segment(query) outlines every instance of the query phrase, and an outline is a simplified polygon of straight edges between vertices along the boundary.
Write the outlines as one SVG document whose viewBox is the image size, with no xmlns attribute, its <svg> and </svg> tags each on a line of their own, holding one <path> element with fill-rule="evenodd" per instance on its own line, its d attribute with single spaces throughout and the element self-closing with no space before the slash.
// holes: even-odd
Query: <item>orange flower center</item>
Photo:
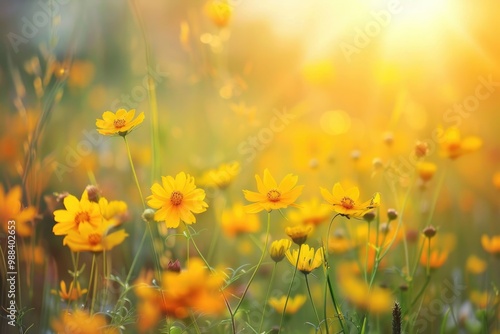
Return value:
<svg viewBox="0 0 500 334">
<path fill-rule="evenodd" d="M 355 203 L 351 198 L 347 197 L 343 197 L 341 200 L 341 205 L 346 209 L 352 209 L 354 207 Z"/>
<path fill-rule="evenodd" d="M 97 245 L 101 243 L 101 235 L 97 234 L 98 233 L 93 233 L 88 236 L 88 240 L 89 244 L 93 246 Z"/>
<path fill-rule="evenodd" d="M 126 124 L 126 120 L 124 119 L 115 119 L 113 122 L 114 127 L 118 129 L 119 129 L 125 126 Z"/>
<path fill-rule="evenodd" d="M 170 203 L 171 201 L 172 205 L 177 206 L 181 204 L 183 199 L 183 195 L 181 192 L 177 191 L 173 191 L 170 198 Z"/>
<path fill-rule="evenodd" d="M 90 216 L 88 212 L 80 212 L 76 214 L 75 218 L 75 222 L 78 226 L 81 222 L 90 222 Z"/>
<path fill-rule="evenodd" d="M 274 202 L 278 202 L 280 200 L 281 194 L 278 190 L 274 189 L 272 189 L 267 193 L 267 197 L 269 201 Z"/>
</svg>

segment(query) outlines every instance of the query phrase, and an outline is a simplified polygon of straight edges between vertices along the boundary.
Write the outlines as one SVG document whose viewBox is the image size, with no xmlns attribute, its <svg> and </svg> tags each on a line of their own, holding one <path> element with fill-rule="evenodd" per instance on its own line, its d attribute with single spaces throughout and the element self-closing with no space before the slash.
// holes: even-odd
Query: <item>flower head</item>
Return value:
<svg viewBox="0 0 500 334">
<path fill-rule="evenodd" d="M 149 206 L 158 210 L 153 218 L 157 221 L 165 221 L 168 228 L 177 228 L 182 220 L 185 224 L 192 224 L 197 221 L 193 213 L 203 213 L 209 205 L 204 201 L 205 197 L 205 191 L 196 187 L 194 178 L 183 172 L 176 174 L 175 180 L 172 176 L 162 176 L 162 185 L 155 183 L 151 188 L 152 194 L 147 198 Z"/>
<path fill-rule="evenodd" d="M 300 208 L 289 213 L 289 219 L 295 223 L 300 223 L 305 225 L 309 225 L 318 226 L 329 218 L 330 212 L 329 207 L 322 205 L 317 197 L 315 197 L 310 200 L 305 202 L 300 203 Z"/>
<path fill-rule="evenodd" d="M 142 111 L 134 120 L 135 109 L 131 109 L 129 112 L 124 109 L 120 109 L 115 113 L 109 111 L 105 111 L 102 116 L 102 119 L 97 119 L 96 124 L 99 133 L 103 135 L 116 135 L 125 136 L 137 126 L 143 122 L 144 118 L 144 114 Z"/>
<path fill-rule="evenodd" d="M 211 169 L 205 172 L 202 176 L 200 180 L 200 184 L 204 186 L 217 188 L 224 189 L 228 187 L 229 185 L 240 172 L 240 166 L 239 162 L 223 163 L 217 169 Z"/>
<path fill-rule="evenodd" d="M 108 325 L 104 316 L 98 313 L 91 315 L 85 311 L 77 309 L 78 310 L 70 311 L 66 310 L 62 312 L 59 318 L 53 320 L 51 324 L 56 333 L 65 334 L 72 334 L 76 333 L 83 334 L 117 334 L 119 333 L 118 329 Z"/>
<path fill-rule="evenodd" d="M 221 28 L 227 26 L 231 18 L 232 14 L 232 8 L 230 4 L 229 4 L 227 0 L 209 0 L 205 6 L 205 10 L 208 17 L 215 25 Z"/>
<path fill-rule="evenodd" d="M 469 136 L 462 139 L 459 129 L 455 127 L 452 127 L 445 130 L 442 139 L 440 146 L 442 155 L 451 159 L 455 159 L 467 153 L 473 152 L 478 150 L 482 145 L 482 141 L 479 137 L 473 136 Z"/>
<path fill-rule="evenodd" d="M 248 233 L 257 232 L 260 227 L 260 222 L 258 217 L 254 214 L 249 214 L 245 213 L 244 209 L 243 204 L 237 203 L 233 205 L 232 209 L 225 209 L 222 214 L 221 222 L 224 233 L 228 236 L 233 237 L 240 234 L 244 233 Z"/>
<path fill-rule="evenodd" d="M 333 186 L 332 193 L 321 187 L 321 193 L 324 199 L 331 205 L 331 209 L 341 215 L 349 218 L 354 217 L 363 217 L 364 214 L 379 206 L 380 202 L 380 194 L 376 193 L 370 200 L 360 204 L 357 203 L 359 196 L 359 190 L 357 187 L 353 187 L 346 190 L 342 187 L 340 183 L 337 183 Z"/>
<path fill-rule="evenodd" d="M 481 243 L 485 251 L 493 255 L 500 256 L 500 235 L 492 236 L 491 238 L 484 234 L 481 238 Z"/>
<path fill-rule="evenodd" d="M 315 249 L 306 244 L 302 244 L 300 247 L 300 256 L 299 254 L 299 250 L 288 250 L 286 253 L 287 258 L 294 267 L 296 264 L 298 270 L 307 275 L 315 269 L 321 266 L 323 262 L 323 248 L 318 248 L 315 253 Z"/>
<path fill-rule="evenodd" d="M 290 247 L 291 247 L 292 242 L 288 239 L 281 239 L 279 240 L 273 241 L 270 247 L 270 255 L 273 260 L 277 263 L 282 261 Z"/>
<path fill-rule="evenodd" d="M 52 290 L 51 289 L 51 293 L 60 296 L 60 298 L 66 301 L 73 301 L 78 299 L 79 298 L 89 290 L 86 289 L 81 289 L 80 283 L 76 281 L 76 287 L 74 287 L 73 280 L 70 284 L 69 289 L 68 291 L 67 288 L 65 281 L 62 280 L 60 283 L 60 291 Z"/>
<path fill-rule="evenodd" d="M 303 305 L 307 299 L 305 295 L 299 294 L 294 297 L 290 297 L 288 301 L 287 306 L 285 313 L 290 314 L 295 314 Z M 274 297 L 270 298 L 268 303 L 272 307 L 279 313 L 282 313 L 285 305 L 286 300 L 286 296 L 281 296 L 279 299 Z"/>
<path fill-rule="evenodd" d="M 8 222 L 12 220 L 15 222 L 16 233 L 20 236 L 24 237 L 32 235 L 32 228 L 30 222 L 37 215 L 36 209 L 33 207 L 22 208 L 21 200 L 22 196 L 21 187 L 17 186 L 13 187 L 8 193 L 4 193 L 4 188 L 0 185 L 0 225 L 7 234 L 10 226 Z"/>
<path fill-rule="evenodd" d="M 436 269 L 439 268 L 444 265 L 448 257 L 448 252 L 444 251 L 432 250 L 429 257 L 427 251 L 423 251 L 420 258 L 420 264 L 423 266 L 429 266 L 431 270 L 432 269 Z"/>
<path fill-rule="evenodd" d="M 421 180 L 424 182 L 431 180 L 435 173 L 437 169 L 437 167 L 434 163 L 428 162 L 418 162 L 417 165 L 417 172 Z"/>
<path fill-rule="evenodd" d="M 286 227 L 285 231 L 288 236 L 298 245 L 305 243 L 309 234 L 312 230 L 312 226 L 310 225 L 298 225 L 296 226 L 290 227 Z"/>
<path fill-rule="evenodd" d="M 251 202 L 256 202 L 246 206 L 246 211 L 249 213 L 256 213 L 264 210 L 269 211 L 285 208 L 289 206 L 296 206 L 294 203 L 301 193 L 303 188 L 303 185 L 296 186 L 299 177 L 292 174 L 286 175 L 279 185 L 277 183 L 267 168 L 264 171 L 263 179 L 258 175 L 255 176 L 257 183 L 258 192 L 254 192 L 247 190 L 243 191 L 246 199 Z"/>
<path fill-rule="evenodd" d="M 487 266 L 487 262 L 478 257 L 474 255 L 471 255 L 467 258 L 466 263 L 466 271 L 473 274 L 477 274 L 477 275 L 481 274 L 486 270 Z"/>
<path fill-rule="evenodd" d="M 70 231 L 63 240 L 63 244 L 68 246 L 72 251 L 77 252 L 87 251 L 94 252 L 101 252 L 105 250 L 107 251 L 122 243 L 128 235 L 123 229 L 110 233 L 109 231 L 113 223 L 109 221 L 105 221 L 96 227 L 92 226 L 90 223 L 84 222 L 80 223 L 77 231 L 75 230 Z"/>
<path fill-rule="evenodd" d="M 87 191 L 84 191 L 79 201 L 75 196 L 71 195 L 66 196 L 63 201 L 65 209 L 58 210 L 54 211 L 54 219 L 57 223 L 53 227 L 53 233 L 56 235 L 65 235 L 72 231 L 78 231 L 78 228 L 81 223 L 87 223 L 95 227 L 99 226 L 103 220 L 101 213 L 100 208 L 98 203 L 93 202 L 88 199 Z"/>
</svg>

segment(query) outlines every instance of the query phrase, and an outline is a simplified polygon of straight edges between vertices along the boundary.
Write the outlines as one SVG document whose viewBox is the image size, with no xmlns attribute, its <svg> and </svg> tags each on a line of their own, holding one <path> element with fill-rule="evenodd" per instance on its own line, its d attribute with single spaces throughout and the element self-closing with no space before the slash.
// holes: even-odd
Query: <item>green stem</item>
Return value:
<svg viewBox="0 0 500 334">
<path fill-rule="evenodd" d="M 300 259 L 301 247 L 299 247 L 299 248 L 295 265 L 292 277 L 285 302 L 281 318 L 279 327 L 278 334 L 281 332 L 282 327 L 284 318 L 286 311 L 287 306 L 291 291 L 294 281 L 298 268 L 297 270 L 299 259 Z"/>
<path fill-rule="evenodd" d="M 267 226 L 265 240 L 264 248 L 263 248 L 261 256 L 257 265 L 248 283 L 245 288 L 244 292 L 239 301 L 232 314 L 236 314 L 244 299 L 249 288 L 259 269 L 261 265 L 268 247 L 268 243 L 270 227 L 270 218 L 271 212 L 268 212 Z"/>
<path fill-rule="evenodd" d="M 269 296 L 272 285 L 274 279 L 276 266 L 277 266 L 277 262 L 275 262 L 273 268 L 272 272 L 271 277 L 267 291 L 264 303 L 264 307 L 262 312 L 261 321 L 260 321 L 258 333 L 261 333 L 261 331 L 263 323 Z"/>
<path fill-rule="evenodd" d="M 131 153 L 128 142 L 126 136 L 123 136 L 123 138 L 125 142 L 126 147 L 131 168 L 134 178 L 142 203 L 144 211 L 146 208 L 146 206 L 139 182 L 137 176 L 132 158 Z"/>
<path fill-rule="evenodd" d="M 98 273 L 98 270 L 96 258 L 96 254 L 94 252 L 92 260 L 92 267 L 94 268 L 93 289 L 91 307 L 90 312 L 91 316 L 94 312 L 94 309 L 97 293 Z"/>
<path fill-rule="evenodd" d="M 346 333 L 343 322 L 343 316 L 339 311 L 339 307 L 338 309 L 337 304 L 334 295 L 333 289 L 330 278 L 328 272 L 327 273 L 327 281 L 328 287 L 333 304 L 335 310 L 343 333 Z"/>
<path fill-rule="evenodd" d="M 147 234 L 147 232 L 149 231 L 145 230 L 138 249 L 135 255 L 132 263 L 125 281 L 125 284 L 128 285 L 130 279 L 135 266 L 140 254 L 140 252 L 144 244 Z"/>
<path fill-rule="evenodd" d="M 312 306 L 318 322 L 318 327 L 321 334 L 322 332 L 319 316 L 317 312 L 317 310 L 315 306 L 314 301 L 312 297 L 308 280 L 308 275 L 306 274 L 304 274 L 309 297 L 311 301 Z"/>
<path fill-rule="evenodd" d="M 189 225 L 185 224 L 186 231 L 187 235 L 187 239 L 188 245 L 187 247 L 189 252 L 189 244 L 190 240 L 192 242 L 194 247 L 198 254 L 201 258 L 207 267 L 210 271 L 213 271 L 213 268 L 210 266 L 208 262 L 199 249 L 189 229 Z"/>
</svg>

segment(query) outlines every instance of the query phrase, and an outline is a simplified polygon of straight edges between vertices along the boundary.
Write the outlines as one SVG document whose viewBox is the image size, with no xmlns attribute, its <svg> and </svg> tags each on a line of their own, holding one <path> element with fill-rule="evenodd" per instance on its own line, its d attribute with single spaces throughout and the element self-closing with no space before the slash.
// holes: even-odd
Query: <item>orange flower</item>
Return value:
<svg viewBox="0 0 500 334">
<path fill-rule="evenodd" d="M 424 249 L 421 255 L 420 260 L 420 264 L 423 266 L 427 266 L 428 264 L 431 269 L 436 269 L 444 265 L 448 257 L 448 252 L 444 251 L 432 250 L 430 254 L 430 257 L 428 257 L 428 252 Z"/>
<path fill-rule="evenodd" d="M 28 207 L 23 209 L 21 203 L 22 194 L 20 186 L 14 186 L 6 195 L 3 187 L 0 185 L 0 223 L 3 229 L 7 233 L 13 231 L 20 236 L 25 237 L 32 235 L 32 228 L 30 221 L 34 219 L 37 213 L 35 207 Z M 9 223 L 9 221 L 14 221 L 15 223 Z"/>
<path fill-rule="evenodd" d="M 251 202 L 255 202 L 245 207 L 247 213 L 256 213 L 264 210 L 269 211 L 285 208 L 289 206 L 298 206 L 294 203 L 302 192 L 303 186 L 296 186 L 299 177 L 292 174 L 286 175 L 279 185 L 277 183 L 267 168 L 264 171 L 263 179 L 261 179 L 259 175 L 255 175 L 257 184 L 258 192 L 254 192 L 247 190 L 243 191 L 246 199 Z"/>
<path fill-rule="evenodd" d="M 95 227 L 99 226 L 102 221 L 102 217 L 98 203 L 89 201 L 87 191 L 84 191 L 79 201 L 74 195 L 69 195 L 64 198 L 64 202 L 65 209 L 58 210 L 54 211 L 54 219 L 57 223 L 53 227 L 53 233 L 56 235 L 65 235 L 72 231 L 77 231 L 80 224 L 85 222 Z"/>
<path fill-rule="evenodd" d="M 243 204 L 239 203 L 236 203 L 231 210 L 224 210 L 222 214 L 221 223 L 224 232 L 227 236 L 232 237 L 244 233 L 248 233 L 257 232 L 260 228 L 260 223 L 259 219 L 257 215 L 251 214 L 246 214 L 244 211 Z"/>
<path fill-rule="evenodd" d="M 420 162 L 417 164 L 417 168 L 418 176 L 419 174 L 421 180 L 425 182 L 429 181 L 434 175 L 437 169 L 437 167 L 434 163 L 426 162 Z"/>
<path fill-rule="evenodd" d="M 209 205 L 204 201 L 205 197 L 205 190 L 196 188 L 194 178 L 182 171 L 176 175 L 175 180 L 172 176 L 162 177 L 162 185 L 155 183 L 151 188 L 152 194 L 147 198 L 149 206 L 155 209 L 159 209 L 154 216 L 155 221 L 165 221 L 168 228 L 177 228 L 181 220 L 187 224 L 192 224 L 197 221 L 193 213 L 203 213 Z"/>
<path fill-rule="evenodd" d="M 442 155 L 451 159 L 455 159 L 464 154 L 476 151 L 482 146 L 482 141 L 479 137 L 473 136 L 469 136 L 462 139 L 460 132 L 457 127 L 452 127 L 445 130 L 442 139 L 440 146 Z"/>
<path fill-rule="evenodd" d="M 76 333 L 83 334 L 117 334 L 121 332 L 118 329 L 108 325 L 104 316 L 98 313 L 91 315 L 87 312 L 78 309 L 73 311 L 63 311 L 58 319 L 54 319 L 51 324 L 54 331 L 59 334 L 72 334 Z"/>
<path fill-rule="evenodd" d="M 230 4 L 228 4 L 227 0 L 211 0 L 206 3 L 205 10 L 208 17 L 215 25 L 221 28 L 227 26 L 231 18 L 232 14 L 232 8 Z"/>
<path fill-rule="evenodd" d="M 67 290 L 67 287 L 65 281 L 61 281 L 60 284 L 60 289 L 59 291 L 55 290 L 51 290 L 51 294 L 59 295 L 63 300 L 68 301 L 73 301 L 79 299 L 83 294 L 87 293 L 88 289 L 81 289 L 80 283 L 78 281 L 76 284 L 76 288 L 74 287 L 73 282 L 73 280 L 70 284 L 69 290 Z"/>
<path fill-rule="evenodd" d="M 376 193 L 371 199 L 361 204 L 357 203 L 359 196 L 359 190 L 357 187 L 353 187 L 346 190 L 342 187 L 340 183 L 337 183 L 333 186 L 332 193 L 323 188 L 320 188 L 323 198 L 331 205 L 331 209 L 339 214 L 348 218 L 355 217 L 363 217 L 364 214 L 379 206 L 380 202 L 380 194 Z"/>
<path fill-rule="evenodd" d="M 125 109 L 120 109 L 115 113 L 109 111 L 105 111 L 102 116 L 103 119 L 97 119 L 96 124 L 99 133 L 103 135 L 116 135 L 125 136 L 137 126 L 143 122 L 144 118 L 144 114 L 142 111 L 134 120 L 135 110 L 134 108 L 127 112 Z"/>
<path fill-rule="evenodd" d="M 484 250 L 489 253 L 496 256 L 500 256 L 500 235 L 496 236 L 492 236 L 490 239 L 487 235 L 483 235 L 481 239 L 481 243 L 482 245 Z"/>
<path fill-rule="evenodd" d="M 466 264 L 466 271 L 471 273 L 474 274 L 479 274 L 483 273 L 486 269 L 487 268 L 487 264 L 485 261 L 474 255 L 470 255 L 467 259 Z"/>
</svg>

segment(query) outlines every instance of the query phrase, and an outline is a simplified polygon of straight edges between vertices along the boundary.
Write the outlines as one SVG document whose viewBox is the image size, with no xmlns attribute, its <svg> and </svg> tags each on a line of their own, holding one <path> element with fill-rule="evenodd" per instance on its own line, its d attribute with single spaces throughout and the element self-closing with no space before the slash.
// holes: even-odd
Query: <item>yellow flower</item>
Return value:
<svg viewBox="0 0 500 334">
<path fill-rule="evenodd" d="M 299 226 L 290 227 L 286 227 L 285 231 L 288 236 L 298 245 L 301 245 L 306 242 L 307 238 L 309 234 L 312 230 L 312 226 L 310 225 L 297 225 Z"/>
<path fill-rule="evenodd" d="M 277 183 L 267 168 L 264 170 L 263 181 L 259 175 L 255 176 L 257 184 L 258 192 L 254 192 L 246 190 L 243 191 L 246 199 L 251 202 L 255 202 L 245 207 L 248 213 L 256 213 L 264 210 L 269 211 L 285 208 L 289 206 L 296 206 L 294 203 L 301 193 L 303 188 L 303 185 L 296 186 L 299 177 L 292 174 L 286 175 L 279 185 Z"/>
<path fill-rule="evenodd" d="M 149 206 L 158 210 L 153 218 L 157 221 L 165 221 L 168 228 L 177 228 L 181 220 L 187 224 L 192 224 L 197 221 L 193 213 L 203 213 L 209 205 L 204 201 L 205 197 L 205 191 L 196 187 L 193 176 L 181 172 L 176 175 L 175 179 L 171 176 L 162 177 L 162 185 L 155 183 L 151 188 L 152 194 L 147 198 Z"/>
<path fill-rule="evenodd" d="M 290 314 L 295 314 L 303 305 L 307 300 L 305 295 L 299 294 L 294 297 L 290 297 L 288 301 L 287 306 L 285 313 Z M 268 303 L 272 307 L 279 313 L 282 314 L 286 300 L 286 296 L 281 296 L 279 299 L 274 297 L 270 298 Z"/>
<path fill-rule="evenodd" d="M 101 252 L 105 249 L 107 251 L 122 243 L 128 235 L 123 229 L 108 234 L 109 229 L 112 227 L 112 222 L 106 221 L 105 222 L 96 227 L 94 227 L 90 224 L 86 222 L 79 223 L 78 231 L 72 230 L 66 236 L 63 241 L 63 245 L 67 245 L 72 251 L 77 252 L 87 251 L 94 252 Z"/>
<path fill-rule="evenodd" d="M 104 315 L 97 313 L 91 316 L 88 312 L 77 309 L 73 311 L 63 311 L 58 319 L 54 319 L 51 324 L 53 330 L 59 334 L 72 334 L 76 333 L 81 334 L 117 334 L 119 333 L 118 329 L 108 326 Z"/>
<path fill-rule="evenodd" d="M 57 223 L 53 227 L 53 233 L 56 235 L 63 235 L 67 234 L 71 231 L 77 231 L 80 224 L 85 222 L 95 227 L 100 225 L 102 221 L 102 217 L 99 206 L 96 202 L 89 201 L 87 191 L 84 191 L 79 201 L 74 195 L 69 195 L 64 198 L 64 202 L 65 209 L 58 210 L 54 211 L 54 219 Z"/>
<path fill-rule="evenodd" d="M 389 312 L 391 309 L 393 301 L 393 297 L 388 289 L 383 289 L 377 286 L 372 286 L 370 290 L 369 286 L 364 281 L 351 274 L 344 274 L 339 280 L 339 286 L 346 299 L 350 302 L 357 308 L 375 314 L 379 314 Z"/>
<path fill-rule="evenodd" d="M 125 136 L 137 126 L 143 122 L 144 118 L 144 114 L 142 111 L 134 120 L 135 110 L 134 108 L 127 112 L 125 109 L 120 109 L 115 113 L 109 111 L 105 111 L 102 116 L 103 119 L 96 119 L 96 125 L 98 128 L 98 132 L 103 135 L 116 135 Z"/>
<path fill-rule="evenodd" d="M 323 262 L 323 249 L 321 248 L 317 249 L 315 253 L 315 249 L 306 244 L 302 244 L 300 247 L 300 258 L 299 255 L 299 251 L 295 249 L 291 251 L 289 249 L 286 253 L 287 258 L 293 266 L 297 265 L 297 270 L 298 270 L 307 275 L 315 269 L 321 266 Z"/>
<path fill-rule="evenodd" d="M 342 254 L 347 252 L 351 250 L 356 247 L 356 245 L 354 241 L 349 239 L 345 237 L 343 231 L 339 230 L 332 236 L 334 237 L 330 237 L 328 245 L 328 251 L 335 254 Z"/>
<path fill-rule="evenodd" d="M 292 211 L 289 215 L 289 219 L 293 222 L 308 225 L 318 226 L 329 218 L 330 212 L 329 208 L 326 206 L 321 204 L 317 197 L 313 197 L 310 201 L 302 202 L 300 205 L 300 209 Z"/>
<path fill-rule="evenodd" d="M 15 227 L 15 231 L 19 236 L 26 237 L 32 235 L 32 229 L 30 221 L 34 219 L 37 213 L 35 207 L 29 207 L 22 209 L 21 200 L 22 196 L 21 187 L 17 186 L 13 187 L 6 195 L 3 186 L 0 186 L 0 223 L 5 233 L 9 233 L 9 229 L 12 232 Z M 14 226 L 11 222 L 9 225 L 9 221 L 15 221 Z"/>
<path fill-rule="evenodd" d="M 442 155 L 451 159 L 455 159 L 464 154 L 476 151 L 482 146 L 482 141 L 479 137 L 473 136 L 469 136 L 462 139 L 460 132 L 457 127 L 452 127 L 445 130 L 440 144 L 441 150 Z"/>
<path fill-rule="evenodd" d="M 429 264 L 430 269 L 436 269 L 444 265 L 448 257 L 448 252 L 446 251 L 431 250 L 430 257 L 428 257 L 428 251 L 424 250 L 421 255 L 420 259 L 420 263 L 422 266 L 426 266 Z"/>
<path fill-rule="evenodd" d="M 483 235 L 481 239 L 481 243 L 485 251 L 493 255 L 500 256 L 500 235 L 496 236 L 492 236 L 491 239 L 486 235 Z"/>
<path fill-rule="evenodd" d="M 246 214 L 241 203 L 236 203 L 231 210 L 224 210 L 222 214 L 221 223 L 224 232 L 227 236 L 232 237 L 244 233 L 248 233 L 257 232 L 260 228 L 260 223 L 259 219 L 257 215 L 251 214 Z"/>
<path fill-rule="evenodd" d="M 323 188 L 320 188 L 323 198 L 331 205 L 331 209 L 339 214 L 348 218 L 355 217 L 361 217 L 366 213 L 380 205 L 380 194 L 376 193 L 371 199 L 361 204 L 357 204 L 359 196 L 359 189 L 356 187 L 352 187 L 346 190 L 344 190 L 340 183 L 337 183 L 333 186 L 332 193 Z"/>
<path fill-rule="evenodd" d="M 215 25 L 219 27 L 223 27 L 227 26 L 231 18 L 232 14 L 232 8 L 230 4 L 225 0 L 211 0 L 206 3 L 205 10 L 208 17 Z"/>
<path fill-rule="evenodd" d="M 270 255 L 274 262 L 281 262 L 285 256 L 286 252 L 288 251 L 291 246 L 292 242 L 288 239 L 282 239 L 274 241 L 273 241 L 270 247 Z"/>
<path fill-rule="evenodd" d="M 417 171 L 419 176 L 422 181 L 426 182 L 430 180 L 434 175 L 437 169 L 437 167 L 434 163 L 426 162 L 419 162 L 417 165 Z"/>
<path fill-rule="evenodd" d="M 486 269 L 487 268 L 487 264 L 485 261 L 474 255 L 470 255 L 467 259 L 466 264 L 466 271 L 471 273 L 474 274 L 479 274 L 483 273 Z"/>
<path fill-rule="evenodd" d="M 81 289 L 80 283 L 78 281 L 76 284 L 76 288 L 74 288 L 73 281 L 70 284 L 69 290 L 67 290 L 67 287 L 65 281 L 61 281 L 60 284 L 60 290 L 58 291 L 53 289 L 51 292 L 52 294 L 59 295 L 63 300 L 68 301 L 73 301 L 78 299 L 79 298 L 89 290 L 86 289 Z"/>
<path fill-rule="evenodd" d="M 470 301 L 474 304 L 480 309 L 486 309 L 496 304 L 497 304 L 499 297 L 497 296 L 490 295 L 487 291 L 481 292 L 476 290 L 472 290 L 474 291 L 471 291 L 469 297 Z"/>
<path fill-rule="evenodd" d="M 102 197 L 99 200 L 99 205 L 101 214 L 105 220 L 113 221 L 115 226 L 120 225 L 123 221 L 127 214 L 127 204 L 122 201 L 108 201 L 106 198 Z"/>
<path fill-rule="evenodd" d="M 233 162 L 226 164 L 222 164 L 216 169 L 212 169 L 205 172 L 202 176 L 200 180 L 200 184 L 204 186 L 217 188 L 221 189 L 225 189 L 234 179 L 238 175 L 240 171 L 240 166 L 239 162 Z"/>
</svg>

